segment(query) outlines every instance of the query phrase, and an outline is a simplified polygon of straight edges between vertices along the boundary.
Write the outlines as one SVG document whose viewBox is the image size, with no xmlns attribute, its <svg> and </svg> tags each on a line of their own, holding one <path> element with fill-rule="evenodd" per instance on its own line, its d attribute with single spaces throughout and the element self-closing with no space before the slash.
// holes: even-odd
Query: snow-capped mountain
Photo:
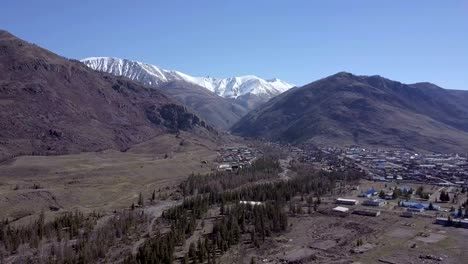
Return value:
<svg viewBox="0 0 468 264">
<path fill-rule="evenodd" d="M 254 95 L 266 100 L 286 91 L 295 86 L 278 79 L 265 80 L 253 75 L 244 76 L 221 79 L 210 77 L 195 77 L 176 71 L 170 70 L 166 70 L 154 65 L 123 59 L 108 57 L 93 57 L 80 60 L 92 69 L 120 76 L 124 76 L 134 80 L 140 81 L 146 85 L 155 86 L 172 81 L 184 81 L 199 85 L 215 93 L 220 96 L 227 98 L 236 98 L 247 95 Z"/>
</svg>

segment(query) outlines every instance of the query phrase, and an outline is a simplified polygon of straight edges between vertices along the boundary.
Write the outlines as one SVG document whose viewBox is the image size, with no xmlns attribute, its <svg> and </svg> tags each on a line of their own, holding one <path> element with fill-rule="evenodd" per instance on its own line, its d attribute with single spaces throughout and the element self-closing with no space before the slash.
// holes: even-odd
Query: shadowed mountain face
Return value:
<svg viewBox="0 0 468 264">
<path fill-rule="evenodd" d="M 379 76 L 357 76 L 347 73 L 339 73 L 299 88 L 293 89 L 274 98 L 264 105 L 250 113 L 233 126 L 232 131 L 237 134 L 250 137 L 261 137 L 288 142 L 311 142 L 322 145 L 348 145 L 353 144 L 389 147 L 403 147 L 409 149 L 449 152 L 466 152 L 468 148 L 468 104 L 466 100 L 468 92 L 460 91 L 446 90 L 429 83 L 420 83 L 408 85 L 386 79 Z"/>
<path fill-rule="evenodd" d="M 247 113 L 249 108 L 240 104 L 236 101 L 234 99 L 224 98 L 198 85 L 189 83 L 184 81 L 170 81 L 172 82 L 163 83 L 156 86 L 155 87 L 162 90 L 193 110 L 197 114 L 202 117 L 215 127 L 222 129 L 228 129 L 242 117 Z"/>
<path fill-rule="evenodd" d="M 52 154 L 99 150 L 108 148 L 125 149 L 131 145 L 151 138 L 159 134 L 184 130 L 213 136 L 217 132 L 204 121 L 168 96 L 157 90 L 148 88 L 127 79 L 93 71 L 78 61 L 65 59 L 51 52 L 19 39 L 5 31 L 0 31 L 0 159 L 22 154 Z"/>
</svg>

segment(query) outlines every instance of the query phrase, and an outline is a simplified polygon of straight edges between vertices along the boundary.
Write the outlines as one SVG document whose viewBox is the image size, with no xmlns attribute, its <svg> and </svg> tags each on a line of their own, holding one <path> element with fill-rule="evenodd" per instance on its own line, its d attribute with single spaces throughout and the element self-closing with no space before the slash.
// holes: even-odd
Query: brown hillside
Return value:
<svg viewBox="0 0 468 264">
<path fill-rule="evenodd" d="M 51 52 L 22 40 L 5 31 L 0 31 L 0 159 L 22 154 L 52 154 L 99 150 L 108 148 L 125 149 L 133 144 L 141 142 L 163 133 L 185 130 L 210 135 L 214 134 L 215 130 L 170 97 L 155 89 L 150 89 L 130 80 L 91 70 L 79 61 L 66 59 Z"/>
<path fill-rule="evenodd" d="M 232 132 L 249 137 L 259 137 L 288 142 L 311 142 L 321 145 L 350 145 L 354 144 L 387 147 L 399 147 L 440 152 L 468 152 L 468 105 L 464 99 L 468 92 L 448 90 L 429 83 L 421 83 L 408 85 L 386 79 L 379 76 L 356 76 L 349 73 L 339 73 L 299 88 L 293 89 L 274 98 L 258 109 L 251 112 L 232 127 Z"/>
</svg>

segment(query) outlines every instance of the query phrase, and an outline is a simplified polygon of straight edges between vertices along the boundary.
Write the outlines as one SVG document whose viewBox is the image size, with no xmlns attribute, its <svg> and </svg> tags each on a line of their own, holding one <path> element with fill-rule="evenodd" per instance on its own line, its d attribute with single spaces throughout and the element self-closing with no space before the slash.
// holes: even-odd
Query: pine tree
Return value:
<svg viewBox="0 0 468 264">
<path fill-rule="evenodd" d="M 191 261 L 195 263 L 197 260 L 197 256 L 195 246 L 196 245 L 192 242 L 191 242 L 189 247 L 188 256 L 189 257 Z"/>
<path fill-rule="evenodd" d="M 138 204 L 141 208 L 142 207 L 144 206 L 144 199 L 142 194 L 141 192 L 139 193 Z"/>
<path fill-rule="evenodd" d="M 439 198 L 439 200 L 443 202 L 444 200 L 445 202 L 445 192 L 443 189 L 440 193 Z"/>
<path fill-rule="evenodd" d="M 384 197 L 385 199 L 385 193 L 382 189 L 379 193 L 379 197 L 383 199 Z"/>
</svg>

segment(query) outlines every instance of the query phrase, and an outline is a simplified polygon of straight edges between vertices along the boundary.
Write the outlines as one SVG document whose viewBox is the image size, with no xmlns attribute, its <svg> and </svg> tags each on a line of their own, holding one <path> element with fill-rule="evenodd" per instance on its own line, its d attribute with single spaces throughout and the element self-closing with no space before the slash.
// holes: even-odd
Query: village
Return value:
<svg viewBox="0 0 468 264">
<path fill-rule="evenodd" d="M 218 156 L 216 160 L 216 164 L 217 164 L 215 169 L 219 171 L 234 171 L 250 166 L 257 157 L 262 154 L 260 151 L 255 148 L 243 145 L 239 146 L 226 146 L 218 149 Z"/>
<path fill-rule="evenodd" d="M 419 263 L 458 263 L 467 249 L 463 241 L 468 233 L 468 198 L 466 157 L 461 155 L 420 154 L 416 155 L 404 151 L 372 150 L 353 148 L 322 148 L 306 144 L 300 145 L 282 145 L 278 143 L 269 143 L 269 145 L 286 151 L 291 162 L 304 163 L 324 172 L 343 171 L 355 169 L 365 172 L 366 177 L 357 182 L 336 182 L 336 189 L 333 194 L 320 197 L 319 202 L 315 197 L 313 206 L 309 203 L 310 197 L 297 196 L 289 205 L 291 228 L 287 233 L 269 242 L 259 250 L 247 251 L 265 263 L 298 263 L 312 261 L 319 263 L 330 263 L 346 259 L 356 260 L 360 263 L 406 263 L 410 259 Z M 258 201 L 241 201 L 254 205 Z"/>
<path fill-rule="evenodd" d="M 345 149 L 340 156 L 344 158 L 349 159 L 367 170 L 373 179 L 385 181 L 401 180 L 416 182 L 421 182 L 443 186 L 461 186 L 467 183 L 468 177 L 468 164 L 467 157 L 456 154 L 417 153 L 401 150 L 368 150 L 364 148 L 356 148 Z"/>
<path fill-rule="evenodd" d="M 403 182 L 421 183 L 442 186 L 453 186 L 466 187 L 468 183 L 468 159 L 466 155 L 457 154 L 421 153 L 417 153 L 404 150 L 372 149 L 368 149 L 360 147 L 339 148 L 333 147 L 325 147 L 319 148 L 305 144 L 291 150 L 299 154 L 299 158 L 304 162 L 320 164 L 324 167 L 339 168 L 346 164 L 352 164 L 366 171 L 370 179 L 379 181 L 390 182 L 394 181 Z"/>
<path fill-rule="evenodd" d="M 379 216 L 382 210 L 390 210 L 398 213 L 403 217 L 412 217 L 416 214 L 422 214 L 436 218 L 436 223 L 447 225 L 456 224 L 462 227 L 468 228 L 468 216 L 466 195 L 468 191 L 468 157 L 457 154 L 412 153 L 404 150 L 387 150 L 379 149 L 375 150 L 357 147 L 351 147 L 343 149 L 332 147 L 319 148 L 311 145 L 304 144 L 297 147 L 291 147 L 291 151 L 300 161 L 313 164 L 324 170 L 353 168 L 357 167 L 366 172 L 368 178 L 362 186 L 353 186 L 352 197 L 341 197 L 336 199 L 335 204 L 340 205 L 334 208 L 333 212 L 345 215 L 349 213 L 372 216 Z M 358 206 L 354 210 L 344 207 L 346 205 Z"/>
</svg>

